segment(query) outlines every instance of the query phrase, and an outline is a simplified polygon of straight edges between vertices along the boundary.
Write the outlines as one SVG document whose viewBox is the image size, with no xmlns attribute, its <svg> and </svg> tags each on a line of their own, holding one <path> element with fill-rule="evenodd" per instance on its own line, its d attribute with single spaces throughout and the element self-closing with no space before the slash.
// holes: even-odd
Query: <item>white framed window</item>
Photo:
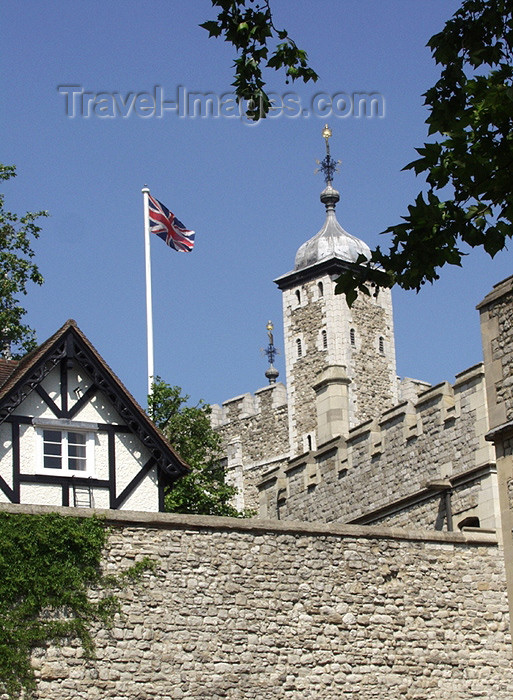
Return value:
<svg viewBox="0 0 513 700">
<path fill-rule="evenodd" d="M 36 428 L 39 451 L 38 469 L 39 473 L 73 476 L 92 475 L 94 471 L 94 433 L 89 431 L 70 428 L 65 429 L 58 425 L 43 425 Z"/>
</svg>

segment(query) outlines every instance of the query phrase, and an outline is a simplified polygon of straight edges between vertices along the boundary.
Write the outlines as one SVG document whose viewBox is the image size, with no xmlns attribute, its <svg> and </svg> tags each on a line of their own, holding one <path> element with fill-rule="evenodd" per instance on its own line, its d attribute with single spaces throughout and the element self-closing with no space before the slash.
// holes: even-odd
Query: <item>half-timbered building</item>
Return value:
<svg viewBox="0 0 513 700">
<path fill-rule="evenodd" d="M 0 502 L 153 511 L 164 510 L 164 489 L 186 473 L 188 468 L 74 322 L 69 319 L 59 331 L 20 361 L 0 359 Z"/>
</svg>

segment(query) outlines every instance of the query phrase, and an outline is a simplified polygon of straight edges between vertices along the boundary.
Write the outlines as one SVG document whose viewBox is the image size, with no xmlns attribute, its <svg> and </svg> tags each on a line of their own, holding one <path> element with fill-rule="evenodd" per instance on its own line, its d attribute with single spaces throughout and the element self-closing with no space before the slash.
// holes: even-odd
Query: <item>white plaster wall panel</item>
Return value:
<svg viewBox="0 0 513 700">
<path fill-rule="evenodd" d="M 21 424 L 20 427 L 20 472 L 23 474 L 35 474 L 41 471 L 41 457 L 42 453 L 38 441 L 38 437 L 34 426 Z"/>
<path fill-rule="evenodd" d="M 60 369 L 57 365 L 43 380 L 40 385 L 47 393 L 57 406 L 60 409 L 62 409 L 62 405 L 60 387 Z"/>
<path fill-rule="evenodd" d="M 14 412 L 14 415 L 20 415 L 41 417 L 50 418 L 55 418 L 55 415 L 43 400 L 39 396 L 35 391 L 32 391 Z"/>
<path fill-rule="evenodd" d="M 0 475 L 10 488 L 12 485 L 12 476 L 13 472 L 12 463 L 12 458 L 11 425 L 6 423 L 0 424 Z M 0 498 L 5 498 L 4 502 L 8 500 L 4 495 L 3 492 L 0 492 Z"/>
<path fill-rule="evenodd" d="M 121 510 L 132 510 L 139 511 L 158 512 L 158 482 L 156 469 L 154 467 L 145 477 L 139 485 L 136 491 L 131 494 L 121 506 Z"/>
<path fill-rule="evenodd" d="M 74 368 L 68 371 L 68 408 L 71 409 L 75 404 L 86 392 L 93 382 L 88 375 L 80 369 Z"/>
<path fill-rule="evenodd" d="M 89 402 L 88 401 L 75 417 L 76 421 L 77 420 L 106 423 L 107 424 L 124 424 L 118 413 L 113 407 L 108 399 L 102 392 L 98 392 Z"/>
<path fill-rule="evenodd" d="M 93 488 L 93 507 L 101 509 L 109 509 L 110 505 L 110 500 L 109 493 L 108 489 Z M 72 499 L 70 496 L 70 505 L 73 505 Z"/>
<path fill-rule="evenodd" d="M 117 490 L 118 494 L 126 487 L 148 460 L 150 456 L 148 450 L 144 448 L 138 438 L 132 434 L 118 433 L 115 439 L 116 461 L 116 476 Z"/>
<path fill-rule="evenodd" d="M 108 434 L 105 432 L 98 432 L 94 434 L 94 476 L 99 479 L 108 480 L 109 476 L 109 463 L 108 440 Z"/>
<path fill-rule="evenodd" d="M 61 486 L 45 484 L 26 484 L 22 483 L 20 490 L 20 501 L 24 504 L 30 504 L 54 506 L 62 506 L 62 490 Z"/>
</svg>

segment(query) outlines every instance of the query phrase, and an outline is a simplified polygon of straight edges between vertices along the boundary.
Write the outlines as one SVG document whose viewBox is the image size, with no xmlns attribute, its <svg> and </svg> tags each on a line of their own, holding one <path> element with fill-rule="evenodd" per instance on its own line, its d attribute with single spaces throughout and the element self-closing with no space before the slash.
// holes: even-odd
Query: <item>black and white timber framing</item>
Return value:
<svg viewBox="0 0 513 700">
<path fill-rule="evenodd" d="M 56 334 L 20 361 L 9 375 L 0 388 L 0 423 L 11 424 L 12 486 L 0 474 L 0 489 L 11 503 L 20 503 L 21 484 L 45 484 L 62 487 L 62 506 L 73 505 L 73 492 L 78 488 L 108 490 L 109 509 L 119 509 L 153 468 L 157 470 L 159 511 L 164 509 L 164 487 L 171 484 L 188 472 L 188 467 L 180 458 L 73 321 L 69 320 Z M 108 454 L 108 479 L 103 479 L 74 475 L 34 474 L 33 470 L 25 471 L 21 462 L 20 427 L 25 424 L 34 424 L 34 416 L 17 412 L 31 392 L 35 392 L 54 416 L 72 429 L 73 421 L 88 402 L 101 392 L 122 419 L 122 424 L 95 423 L 95 432 L 107 434 Z M 116 477 L 116 437 L 117 433 L 131 434 L 137 437 L 151 455 L 127 485 L 119 489 Z M 78 369 L 89 378 L 89 387 L 71 407 L 68 403 L 68 382 L 69 370 Z M 59 400 L 55 401 L 42 386 L 43 381 L 56 367 L 59 374 Z"/>
</svg>

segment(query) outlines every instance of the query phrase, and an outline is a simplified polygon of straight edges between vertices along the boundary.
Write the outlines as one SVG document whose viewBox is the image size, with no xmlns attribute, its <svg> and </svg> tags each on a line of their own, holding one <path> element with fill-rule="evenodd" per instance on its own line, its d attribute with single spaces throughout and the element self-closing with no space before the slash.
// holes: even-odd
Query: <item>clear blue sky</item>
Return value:
<svg viewBox="0 0 513 700">
<path fill-rule="evenodd" d="M 24 0 L 2 4 L 2 162 L 17 165 L 19 177 L 4 186 L 7 208 L 16 211 L 47 209 L 51 215 L 35 248 L 45 284 L 27 295 L 28 320 L 42 341 L 72 317 L 139 401 L 144 402 L 146 387 L 146 339 L 142 201 L 141 190 L 144 184 L 197 233 L 194 253 L 174 253 L 155 237 L 152 246 L 156 373 L 197 399 L 216 403 L 265 385 L 266 321 L 274 320 L 276 346 L 283 348 L 281 294 L 271 280 L 292 269 L 296 249 L 321 228 L 325 212 L 318 198 L 324 182 L 314 172 L 316 159 L 325 155 L 321 129 L 326 120 L 333 129 L 332 155 L 343 163 L 334 183 L 341 193 L 337 217 L 344 228 L 371 245 L 387 243 L 378 233 L 399 220 L 423 184 L 400 168 L 413 159 L 427 132 L 421 94 L 437 80 L 437 69 L 425 44 L 460 4 L 451 0 L 360 0 L 296 2 L 273 0 L 275 24 L 286 27 L 300 46 L 306 49 L 321 79 L 316 85 L 285 85 L 282 75 L 269 72 L 269 86 L 278 95 L 293 91 L 307 108 L 317 93 L 379 92 L 384 97 L 384 117 L 324 116 L 280 116 L 252 126 L 237 118 L 180 116 L 170 111 L 163 116 L 91 117 L 66 116 L 65 97 L 57 86 L 76 85 L 91 93 L 151 93 L 159 85 L 166 100 L 175 100 L 178 88 L 219 95 L 231 92 L 233 51 L 221 40 L 210 39 L 199 23 L 214 17 L 210 2 L 90 0 Z M 474 251 L 463 269 L 444 269 L 440 282 L 418 293 L 394 291 L 394 302 L 398 374 L 437 383 L 481 360 L 478 314 L 474 308 L 495 283 L 512 273 L 510 253 L 504 252 L 494 260 Z M 284 381 L 283 354 L 276 364 Z"/>
</svg>

